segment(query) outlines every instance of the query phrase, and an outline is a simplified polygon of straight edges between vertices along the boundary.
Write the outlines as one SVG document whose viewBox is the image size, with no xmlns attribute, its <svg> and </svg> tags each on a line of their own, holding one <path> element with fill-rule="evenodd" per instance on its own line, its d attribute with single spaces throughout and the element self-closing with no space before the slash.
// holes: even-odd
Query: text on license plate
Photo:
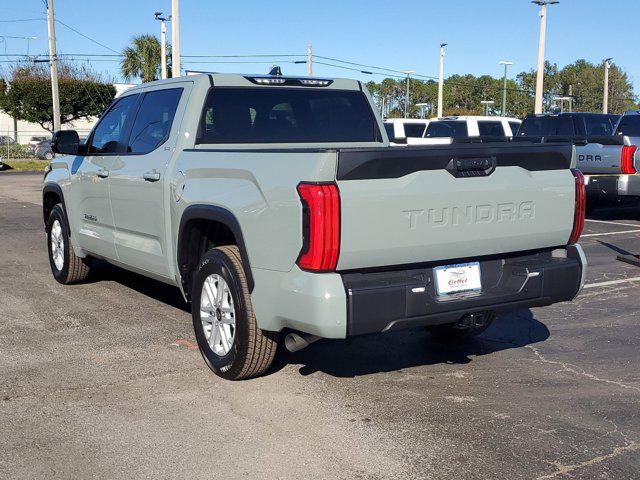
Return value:
<svg viewBox="0 0 640 480">
<path fill-rule="evenodd" d="M 480 266 L 479 262 L 472 262 L 470 263 L 442 266 L 434 268 L 437 294 L 442 295 L 468 291 L 477 291 L 481 290 L 481 285 Z"/>
</svg>

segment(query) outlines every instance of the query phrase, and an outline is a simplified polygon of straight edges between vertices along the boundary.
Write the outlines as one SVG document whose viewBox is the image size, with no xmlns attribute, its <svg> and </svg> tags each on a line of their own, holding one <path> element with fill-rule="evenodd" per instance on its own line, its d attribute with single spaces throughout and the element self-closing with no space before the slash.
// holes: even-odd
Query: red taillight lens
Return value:
<svg viewBox="0 0 640 480">
<path fill-rule="evenodd" d="M 586 199 L 585 182 L 583 174 L 578 169 L 571 169 L 572 172 L 575 178 L 575 205 L 573 229 L 568 243 L 573 244 L 579 240 L 584 228 L 584 224 L 586 205 Z"/>
<path fill-rule="evenodd" d="M 633 145 L 626 145 L 622 147 L 621 160 L 621 168 L 623 174 L 633 174 L 637 173 L 636 169 L 634 165 L 634 157 L 637 147 Z"/>
<path fill-rule="evenodd" d="M 303 246 L 297 262 L 302 269 L 313 271 L 330 271 L 335 270 L 338 261 L 340 242 L 340 200 L 338 186 L 332 183 L 321 184 L 307 183 L 300 183 L 297 188 L 303 207 Z"/>
</svg>

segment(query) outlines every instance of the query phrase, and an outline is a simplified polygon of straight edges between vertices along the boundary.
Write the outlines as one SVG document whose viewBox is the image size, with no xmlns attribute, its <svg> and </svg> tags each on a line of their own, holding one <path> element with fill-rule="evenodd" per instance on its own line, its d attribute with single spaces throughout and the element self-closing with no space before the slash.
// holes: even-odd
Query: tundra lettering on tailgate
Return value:
<svg viewBox="0 0 640 480">
<path fill-rule="evenodd" d="M 403 210 L 403 214 L 408 220 L 408 229 L 414 230 L 421 221 L 432 227 L 438 227 L 479 224 L 509 222 L 515 222 L 535 219 L 535 204 L 531 201 L 525 201 L 517 204 L 510 202 L 493 205 L 489 204 L 460 207 L 459 206 L 423 209 Z"/>
</svg>

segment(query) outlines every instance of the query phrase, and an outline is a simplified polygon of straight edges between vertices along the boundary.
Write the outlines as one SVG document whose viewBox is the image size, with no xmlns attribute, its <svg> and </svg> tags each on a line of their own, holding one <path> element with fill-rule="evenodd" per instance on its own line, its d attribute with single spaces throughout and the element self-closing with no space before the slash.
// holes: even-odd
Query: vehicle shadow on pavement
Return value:
<svg viewBox="0 0 640 480">
<path fill-rule="evenodd" d="M 114 281 L 135 291 L 173 307 L 188 313 L 191 313 L 190 305 L 185 302 L 178 288 L 164 283 L 121 268 L 99 260 L 94 260 L 95 271 L 87 281 L 90 282 Z"/>
<path fill-rule="evenodd" d="M 595 202 L 595 210 L 587 214 L 586 219 L 609 221 L 638 220 L 640 219 L 640 206 L 636 205 L 626 205 L 622 206 L 608 205 Z"/>
<path fill-rule="evenodd" d="M 507 349 L 516 348 L 546 340 L 550 335 L 548 327 L 534 318 L 533 313 L 529 309 L 498 316 L 490 328 L 478 337 L 459 343 L 448 343 L 437 340 L 423 328 L 355 337 L 344 341 L 320 341 L 301 351 L 282 358 L 283 362 L 300 365 L 299 374 L 306 375 L 320 372 L 337 377 L 353 377 L 378 373 L 397 371 L 411 367 L 441 364 L 466 364 L 472 362 L 472 357 L 490 354 Z"/>
</svg>

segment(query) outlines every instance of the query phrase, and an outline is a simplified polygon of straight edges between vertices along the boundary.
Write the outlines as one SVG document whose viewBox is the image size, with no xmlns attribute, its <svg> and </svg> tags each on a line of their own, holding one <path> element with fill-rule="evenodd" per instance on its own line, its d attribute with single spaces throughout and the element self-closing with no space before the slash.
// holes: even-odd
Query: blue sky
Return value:
<svg viewBox="0 0 640 480">
<path fill-rule="evenodd" d="M 457 0 L 355 1 L 343 0 L 303 1 L 245 1 L 181 0 L 182 55 L 271 54 L 304 54 L 307 43 L 312 42 L 315 54 L 400 70 L 412 69 L 424 75 L 437 76 L 439 43 L 448 42 L 444 76 L 456 73 L 488 74 L 501 77 L 502 71 L 497 62 L 504 59 L 516 62 L 511 74 L 536 67 L 538 28 L 537 7 L 526 0 Z M 636 0 L 561 0 L 560 4 L 549 8 L 546 58 L 562 66 L 581 57 L 597 63 L 609 56 L 629 74 L 636 91 L 640 92 L 640 58 L 638 54 L 640 3 Z M 143 33 L 159 34 L 159 23 L 153 19 L 153 12 L 159 10 L 170 11 L 170 0 L 83 0 L 55 0 L 57 19 L 116 51 L 121 51 L 133 35 Z M 4 2 L 0 24 L 0 36 L 37 36 L 30 43 L 30 53 L 45 53 L 47 49 L 47 33 L 45 20 L 14 22 L 8 20 L 44 18 L 43 0 L 23 0 L 19 2 Z M 111 51 L 92 42 L 59 24 L 57 28 L 59 53 L 111 54 Z M 183 67 L 198 70 L 234 72 L 267 72 L 268 64 L 195 64 L 184 58 Z M 343 76 L 378 80 L 383 78 L 317 64 L 314 73 L 320 76 Z M 6 38 L 0 45 L 0 53 L 26 53 L 26 41 Z M 93 62 L 94 68 L 120 79 L 116 62 Z M 281 64 L 285 74 L 304 74 L 307 66 L 290 64 L 283 60 Z"/>
</svg>

